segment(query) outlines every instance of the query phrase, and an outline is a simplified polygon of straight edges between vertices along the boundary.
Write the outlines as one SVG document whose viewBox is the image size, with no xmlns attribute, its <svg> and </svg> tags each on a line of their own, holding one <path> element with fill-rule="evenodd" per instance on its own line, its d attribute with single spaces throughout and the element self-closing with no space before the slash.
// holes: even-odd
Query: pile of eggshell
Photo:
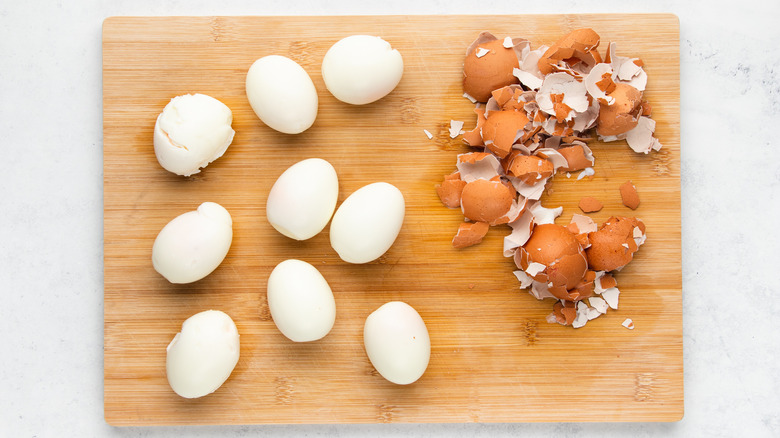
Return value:
<svg viewBox="0 0 780 438">
<path fill-rule="evenodd" d="M 459 228 L 452 242 L 457 249 L 480 243 L 492 225 L 508 224 L 512 231 L 504 240 L 504 256 L 513 257 L 518 269 L 515 274 L 523 287 L 538 299 L 551 298 L 557 300 L 548 321 L 578 327 L 618 306 L 619 291 L 612 273 L 623 268 L 645 240 L 645 225 L 637 218 L 613 217 L 599 226 L 586 216 L 576 214 L 567 227 L 553 223 L 562 212 L 562 207 L 551 209 L 541 206 L 540 199 L 552 177 L 558 172 L 581 172 L 579 178 L 593 175 L 594 158 L 588 143 L 596 138 L 605 142 L 625 139 L 633 151 L 644 153 L 660 149 L 662 144 L 653 136 L 655 123 L 650 117 L 650 105 L 641 97 L 648 79 L 641 60 L 616 55 L 616 45 L 610 42 L 603 58 L 597 50 L 601 38 L 591 29 L 578 29 L 566 35 L 550 47 L 542 46 L 532 50 L 529 40 L 508 37 L 501 40 L 483 31 L 468 48 L 463 69 L 464 96 L 476 104 L 477 123 L 475 129 L 464 132 L 453 122 L 452 138 L 462 133 L 464 142 L 480 150 L 458 155 L 456 171 L 446 177 L 436 189 L 443 204 L 451 208 L 460 208 L 466 220 Z"/>
<path fill-rule="evenodd" d="M 320 158 L 309 158 L 294 164 L 279 176 L 268 194 L 266 212 L 269 223 L 281 234 L 295 240 L 305 240 L 319 234 L 330 221 L 330 244 L 344 262 L 362 264 L 376 260 L 392 246 L 402 227 L 405 209 L 404 197 L 396 187 L 386 182 L 371 183 L 355 191 L 336 209 L 339 190 L 337 172 L 330 163 Z M 166 106 L 157 119 L 154 132 L 154 149 L 160 165 L 168 171 L 185 176 L 195 174 L 225 153 L 233 138 L 232 111 L 218 100 L 201 94 L 176 96 Z M 196 398 L 212 393 L 225 382 L 238 362 L 240 347 L 237 326 L 226 313 L 215 310 L 208 310 L 189 317 L 167 348 L 167 375 L 171 389 L 184 398 Z M 154 269 L 172 283 L 190 283 L 206 277 L 223 262 L 232 244 L 232 218 L 226 209 L 214 202 L 205 202 L 196 209 L 174 218 L 158 234 L 151 252 Z M 283 260 L 272 271 L 268 279 L 267 298 L 273 321 L 283 335 L 295 343 L 320 340 L 330 332 L 336 317 L 336 303 L 330 285 L 315 267 L 303 260 Z M 354 35 L 336 42 L 323 57 L 322 75 L 327 88 L 336 98 L 346 103 L 360 105 L 375 102 L 391 92 L 401 80 L 403 63 L 400 53 L 378 36 Z M 249 69 L 246 78 L 247 98 L 256 115 L 269 127 L 286 134 L 298 134 L 311 127 L 317 115 L 318 97 L 314 84 L 304 69 L 291 59 L 275 54 L 258 59 Z M 398 384 L 409 384 L 419 379 L 426 370 L 430 356 L 430 341 L 426 326 L 418 313 L 406 303 L 390 301 L 366 317 L 364 328 L 364 347 L 369 360 L 384 378 Z M 279 102 L 293 102 L 297 105 L 280 105 Z"/>
</svg>

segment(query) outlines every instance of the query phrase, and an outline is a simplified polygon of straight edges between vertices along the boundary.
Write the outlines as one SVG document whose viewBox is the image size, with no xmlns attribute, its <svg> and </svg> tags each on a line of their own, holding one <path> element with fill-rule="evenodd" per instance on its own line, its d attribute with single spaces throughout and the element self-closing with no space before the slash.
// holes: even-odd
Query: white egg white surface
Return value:
<svg viewBox="0 0 780 438">
<path fill-rule="evenodd" d="M 304 261 L 293 259 L 289 259 L 278 264 L 272 272 L 268 280 L 267 291 L 268 304 L 274 322 L 283 335 L 294 342 L 308 342 L 318 340 L 328 334 L 334 325 L 336 314 L 336 307 L 335 300 L 330 287 L 326 280 L 314 266 Z"/>
<path fill-rule="evenodd" d="M 155 270 L 172 283 L 190 283 L 204 278 L 219 266 L 229 251 L 232 241 L 232 219 L 228 211 L 218 203 L 204 202 L 197 209 L 178 216 L 165 225 L 156 238 L 152 250 L 152 259 Z"/>
<path fill-rule="evenodd" d="M 273 185 L 268 197 L 266 207 L 266 215 L 270 224 L 283 235 L 296 240 L 305 240 L 314 236 L 324 229 L 334 212 L 338 196 L 338 178 L 335 170 L 329 162 L 318 158 L 311 158 L 296 163 L 283 172 Z"/>
<path fill-rule="evenodd" d="M 429 363 L 431 346 L 428 330 L 422 318 L 416 310 L 406 303 L 398 301 L 393 301 L 385 304 L 369 315 L 365 322 L 364 329 L 364 344 L 367 355 L 372 364 L 379 373 L 390 382 L 402 385 L 410 384 L 418 380 L 424 373 Z"/>
<path fill-rule="evenodd" d="M 246 79 L 246 93 L 251 106 L 256 114 L 266 125 L 280 132 L 288 134 L 298 134 L 308 129 L 315 121 L 318 109 L 318 96 L 314 85 L 310 77 L 302 67 L 294 61 L 286 57 L 277 55 L 269 55 L 255 61 L 248 71 Z"/>
<path fill-rule="evenodd" d="M 185 398 L 197 398 L 213 393 L 226 381 L 237 364 L 240 354 L 239 334 L 236 326 L 232 319 L 222 311 L 208 310 L 194 315 L 185 320 L 180 331 L 173 339 L 167 347 L 166 369 L 168 381 L 172 389 L 179 395 Z"/>
<path fill-rule="evenodd" d="M 235 132 L 232 128 L 232 112 L 227 106 L 215 98 L 201 94 L 188 94 L 173 98 L 165 107 L 157 119 L 154 130 L 154 150 L 159 163 L 163 168 L 178 175 L 187 176 L 200 172 L 200 169 L 222 156 L 232 142 Z"/>
<path fill-rule="evenodd" d="M 361 105 L 371 103 L 380 99 L 390 93 L 399 83 L 403 74 L 403 60 L 401 54 L 386 41 L 379 37 L 366 35 L 353 35 L 342 39 L 333 45 L 324 56 L 322 64 L 322 73 L 327 89 L 338 99 L 348 104 Z"/>
<path fill-rule="evenodd" d="M 391 247 L 399 233 L 402 226 L 405 213 L 405 202 L 402 193 L 393 185 L 383 182 L 379 182 L 364 186 L 352 193 L 338 208 L 332 219 L 330 229 L 330 237 L 331 245 L 343 261 L 359 264 L 370 262 L 380 257 Z"/>
</svg>

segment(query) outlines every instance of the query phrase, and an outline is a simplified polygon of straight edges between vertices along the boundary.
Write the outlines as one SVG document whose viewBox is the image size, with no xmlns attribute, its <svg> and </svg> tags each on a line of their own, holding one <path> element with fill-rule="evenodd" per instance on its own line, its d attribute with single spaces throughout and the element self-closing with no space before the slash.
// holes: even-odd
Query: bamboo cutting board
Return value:
<svg viewBox="0 0 780 438">
<path fill-rule="evenodd" d="M 104 166 L 104 404 L 106 421 L 115 425 L 295 423 L 610 421 L 676 421 L 683 416 L 678 19 L 672 15 L 548 15 L 536 16 L 233 17 L 115 17 L 103 22 Z M 606 207 L 591 216 L 600 223 L 612 215 L 637 215 L 647 224 L 648 239 L 631 264 L 616 276 L 621 290 L 620 307 L 578 329 L 545 322 L 553 302 L 539 302 L 517 286 L 512 259 L 502 257 L 502 240 L 509 228 L 494 226 L 482 244 L 458 251 L 450 243 L 463 214 L 443 207 L 433 189 L 443 176 L 453 171 L 457 154 L 468 150 L 460 140 L 447 137 L 450 119 L 465 121 L 468 130 L 476 123 L 472 104 L 461 96 L 461 67 L 466 48 L 481 30 L 530 39 L 533 47 L 552 43 L 575 27 L 594 27 L 605 43 L 615 41 L 620 55 L 642 58 L 650 79 L 645 97 L 651 102 L 662 151 L 638 156 L 623 143 L 594 144 L 596 176 L 589 180 L 557 175 L 542 202 L 547 207 L 564 206 L 559 223 L 567 224 L 583 195 L 597 196 Z M 318 156 L 334 164 L 340 179 L 339 203 L 360 186 L 384 180 L 402 189 L 407 205 L 404 226 L 394 246 L 380 259 L 367 265 L 348 265 L 330 247 L 327 229 L 307 242 L 295 242 L 280 235 L 265 221 L 266 194 L 282 171 L 297 161 Z M 151 142 L 156 116 L 173 96 L 197 92 L 213 96 L 232 108 L 236 138 L 224 156 L 193 177 L 183 178 L 166 172 L 157 163 Z M 222 309 L 235 320 L 241 337 L 241 357 L 229 380 L 213 394 L 197 400 L 184 400 L 170 390 L 165 376 L 165 348 L 188 316 L 207 309 Z M 206 201 L 219 202 L 232 213 L 235 238 L 226 260 L 210 277 L 190 285 L 171 285 L 152 269 L 151 246 L 158 232 L 170 219 Z M 318 69 L 325 51 L 341 37 L 359 33 L 381 35 L 404 55 L 405 75 L 396 90 L 381 101 L 359 108 L 340 103 L 327 92 Z M 268 276 L 277 262 L 295 257 L 313 263 L 330 283 L 337 302 L 337 320 L 330 334 L 316 343 L 295 344 L 280 335 L 270 316 L 265 291 Z M 268 54 L 284 54 L 304 66 L 320 93 L 319 115 L 313 127 L 298 136 L 281 135 L 264 126 L 251 110 L 244 92 L 245 74 L 254 60 Z M 402 300 L 416 308 L 426 322 L 432 342 L 431 362 L 423 378 L 410 386 L 395 386 L 379 376 L 368 361 L 362 345 L 362 324 L 369 313 L 390 300 Z M 621 205 L 618 186 L 630 178 L 637 186 L 643 203 L 634 213 Z M 620 326 L 626 317 L 635 320 L 634 331 Z M 435 135 L 428 141 L 423 128 Z"/>
</svg>

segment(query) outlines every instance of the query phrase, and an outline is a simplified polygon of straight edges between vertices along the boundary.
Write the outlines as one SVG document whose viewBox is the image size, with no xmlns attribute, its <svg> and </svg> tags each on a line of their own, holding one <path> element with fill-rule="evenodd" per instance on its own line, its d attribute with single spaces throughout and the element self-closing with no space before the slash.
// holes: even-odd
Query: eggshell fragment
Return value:
<svg viewBox="0 0 780 438">
<path fill-rule="evenodd" d="M 568 121 L 572 120 L 576 113 L 584 112 L 589 109 L 590 103 L 587 97 L 587 92 L 585 85 L 570 75 L 565 73 L 554 73 L 546 76 L 545 77 L 542 85 L 537 93 L 537 102 L 542 111 L 553 116 L 560 122 Z"/>
<path fill-rule="evenodd" d="M 331 164 L 325 160 L 317 158 L 311 158 L 295 163 L 281 174 L 272 187 L 269 193 L 266 205 L 266 215 L 270 224 L 283 235 L 296 240 L 306 240 L 314 236 L 324 229 L 334 212 L 338 196 L 338 178 L 335 170 Z"/>
<path fill-rule="evenodd" d="M 452 242 L 453 247 L 460 249 L 478 244 L 480 243 L 489 230 L 489 224 L 482 222 L 467 222 L 461 224 Z"/>
<path fill-rule="evenodd" d="M 594 165 L 595 160 L 589 148 L 583 144 L 573 144 L 575 145 L 560 147 L 557 151 L 567 160 L 567 165 L 560 169 L 567 172 L 572 172 L 585 169 Z"/>
<path fill-rule="evenodd" d="M 213 393 L 227 380 L 238 362 L 240 354 L 239 335 L 235 324 L 231 318 L 223 312 L 215 310 L 208 310 L 194 315 L 185 320 L 179 333 L 177 333 L 166 349 L 166 371 L 168 382 L 174 392 L 185 398 L 197 398 Z"/>
<path fill-rule="evenodd" d="M 584 252 L 572 233 L 562 226 L 554 224 L 543 224 L 535 226 L 528 241 L 517 252 L 515 256 L 516 265 L 520 268 L 526 270 L 532 262 L 540 263 L 546 267 L 544 274 L 531 275 L 536 281 L 552 283 L 552 287 L 559 286 L 565 287 L 564 292 L 577 286 L 583 278 L 588 267 Z"/>
<path fill-rule="evenodd" d="M 402 77 L 404 68 L 403 59 L 399 51 L 392 48 L 390 43 L 377 36 L 363 35 L 353 35 L 342 39 L 331 46 L 324 56 L 322 63 L 322 76 L 328 90 L 338 99 L 343 102 L 355 105 L 365 105 L 376 101 L 388 95 L 399 83 Z"/>
<path fill-rule="evenodd" d="M 512 204 L 515 199 L 515 193 L 513 189 L 509 187 L 499 180 L 492 180 L 478 179 L 466 184 L 463 189 L 461 196 L 461 206 L 464 216 L 470 220 L 478 222 L 485 222 L 492 225 L 511 222 L 506 216 L 512 207 Z"/>
<path fill-rule="evenodd" d="M 477 107 L 474 111 L 477 115 L 477 120 L 476 127 L 472 130 L 464 132 L 463 137 L 464 142 L 470 146 L 480 146 L 484 145 L 481 132 L 481 128 L 486 120 L 484 108 Z"/>
<path fill-rule="evenodd" d="M 601 60 L 595 50 L 598 46 L 600 42 L 600 37 L 596 32 L 588 28 L 581 29 L 577 29 L 564 36 L 549 48 L 541 57 L 538 62 L 538 68 L 543 74 L 547 75 L 562 68 L 566 68 L 573 64 L 577 64 L 582 63 L 591 67 Z"/>
<path fill-rule="evenodd" d="M 500 175 L 501 164 L 497 158 L 493 154 L 482 152 L 472 152 L 458 155 L 457 160 L 457 168 L 463 181 L 471 182 L 477 179 L 483 179 L 490 180 Z"/>
<path fill-rule="evenodd" d="M 455 138 L 459 135 L 461 134 L 464 123 L 463 121 L 450 120 L 450 125 L 449 132 L 450 138 Z"/>
<path fill-rule="evenodd" d="M 580 199 L 578 207 L 585 213 L 591 213 L 600 211 L 603 207 L 603 204 L 597 199 L 593 197 L 586 196 Z"/>
<path fill-rule="evenodd" d="M 520 216 L 509 224 L 512 230 L 511 234 L 504 238 L 504 242 L 503 253 L 505 257 L 511 257 L 517 248 L 525 244 L 530 237 L 534 224 L 533 215 L 527 207 Z"/>
<path fill-rule="evenodd" d="M 152 248 L 152 260 L 154 269 L 170 282 L 179 284 L 195 282 L 207 276 L 219 266 L 226 256 L 232 243 L 232 218 L 226 209 L 220 205 L 212 202 L 204 202 L 194 211 L 187 212 L 171 220 L 157 235 Z"/>
<path fill-rule="evenodd" d="M 304 69 L 294 61 L 286 57 L 275 55 L 269 55 L 256 60 L 247 72 L 246 83 L 246 92 L 250 105 L 261 121 L 273 129 L 286 134 L 298 134 L 310 128 L 317 117 L 318 103 L 318 96 L 312 80 Z"/>
<path fill-rule="evenodd" d="M 529 121 L 527 117 L 524 113 L 517 111 L 495 111 L 489 113 L 484 123 L 481 127 L 481 132 L 483 141 L 487 148 L 500 158 L 505 157 L 510 151 L 513 145 L 519 138 Z"/>
<path fill-rule="evenodd" d="M 595 232 L 588 234 L 591 246 L 585 250 L 587 256 L 588 264 L 592 269 L 602 271 L 611 271 L 621 269 L 633 259 L 633 255 L 638 249 L 638 245 L 634 239 L 634 228 L 639 228 L 644 234 L 645 224 L 640 220 L 635 218 L 617 217 L 611 217 Z"/>
<path fill-rule="evenodd" d="M 461 206 L 461 196 L 463 189 L 467 183 L 459 178 L 459 172 L 455 172 L 455 173 L 445 176 L 443 182 L 435 188 L 439 197 L 443 204 L 449 208 L 457 208 Z"/>
<path fill-rule="evenodd" d="M 608 96 L 613 98 L 614 102 L 609 105 L 601 103 L 599 113 L 597 131 L 600 136 L 612 136 L 626 133 L 637 126 L 642 109 L 641 102 L 642 93 L 630 85 L 623 83 L 617 83 L 613 91 Z"/>
<path fill-rule="evenodd" d="M 631 181 L 627 181 L 621 185 L 619 189 L 623 205 L 633 210 L 639 207 L 640 201 L 636 188 Z"/>
<path fill-rule="evenodd" d="M 393 383 L 401 385 L 411 384 L 419 379 L 424 373 L 429 363 L 431 346 L 428 330 L 422 318 L 416 310 L 404 302 L 394 301 L 385 304 L 370 314 L 365 321 L 363 333 L 364 345 L 368 357 L 372 365 L 384 378 Z"/>
<path fill-rule="evenodd" d="M 172 98 L 155 122 L 153 143 L 156 157 L 163 168 L 178 175 L 187 176 L 198 173 L 209 164 L 223 155 L 232 142 L 235 132 L 231 127 L 232 113 L 228 107 L 215 98 L 201 94 L 188 94 Z"/>
<path fill-rule="evenodd" d="M 377 182 L 360 188 L 350 195 L 338 208 L 332 219 L 330 229 L 330 241 L 333 248 L 344 261 L 357 264 L 370 262 L 380 257 L 392 246 L 402 227 L 405 210 L 405 204 L 403 194 L 394 186 L 385 182 Z"/>
<path fill-rule="evenodd" d="M 631 149 L 638 153 L 648 153 L 652 150 L 659 150 L 663 147 L 658 139 L 653 136 L 656 124 L 655 120 L 645 116 L 641 116 L 638 121 L 637 125 L 631 130 L 624 134 L 628 144 Z"/>
<path fill-rule="evenodd" d="M 509 167 L 509 173 L 517 177 L 526 184 L 532 185 L 544 178 L 548 178 L 553 175 L 554 168 L 553 163 L 546 159 L 534 156 L 517 155 L 512 161 Z"/>
<path fill-rule="evenodd" d="M 502 40 L 497 39 L 488 32 L 483 32 L 471 46 L 464 61 L 463 73 L 464 71 L 463 86 L 463 91 L 480 102 L 486 102 L 491 96 L 493 90 L 518 82 L 513 75 L 513 69 L 519 67 L 519 59 L 514 49 L 504 47 Z M 478 49 L 483 49 L 489 52 L 478 58 L 477 53 L 484 53 Z"/>
<path fill-rule="evenodd" d="M 320 272 L 312 265 L 304 261 L 293 259 L 288 259 L 278 264 L 270 274 L 267 284 L 267 297 L 269 309 L 274 323 L 283 335 L 294 342 L 307 342 L 319 340 L 328 334 L 334 325 L 336 314 L 336 306 L 333 294 L 329 285 Z"/>
</svg>

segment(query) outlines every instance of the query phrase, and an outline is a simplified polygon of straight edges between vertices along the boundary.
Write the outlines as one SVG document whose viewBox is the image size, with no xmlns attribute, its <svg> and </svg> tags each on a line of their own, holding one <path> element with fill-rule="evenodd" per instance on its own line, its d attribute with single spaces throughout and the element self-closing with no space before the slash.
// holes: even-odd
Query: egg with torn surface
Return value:
<svg viewBox="0 0 780 438">
<path fill-rule="evenodd" d="M 202 94 L 189 94 L 175 97 L 165 106 L 155 123 L 153 143 L 156 157 L 163 168 L 178 175 L 187 176 L 197 173 L 203 168 L 223 155 L 233 140 L 235 132 L 232 128 L 232 112 L 227 106 L 215 98 Z"/>
<path fill-rule="evenodd" d="M 363 35 L 353 35 L 342 39 L 331 46 L 325 55 L 322 62 L 322 75 L 326 86 L 333 96 L 343 102 L 355 105 L 362 105 L 374 102 L 389 94 L 398 84 L 402 78 L 404 64 L 400 52 L 392 48 L 388 42 L 377 36 Z"/>
<path fill-rule="evenodd" d="M 380 257 L 391 247 L 399 233 L 402 226 L 405 212 L 405 203 L 403 195 L 397 187 L 385 182 L 377 182 L 362 187 L 350 195 L 338 208 L 332 219 L 330 229 L 330 241 L 333 248 L 344 261 L 357 264 L 368 263 Z"/>
<path fill-rule="evenodd" d="M 308 342 L 318 340 L 328 334 L 334 325 L 336 314 L 336 306 L 333 294 L 329 285 L 325 279 L 315 267 L 304 261 L 293 259 L 289 259 L 280 263 L 274 268 L 269 277 L 267 287 L 267 294 L 268 304 L 273 321 L 282 334 L 294 342 Z"/>
<path fill-rule="evenodd" d="M 390 382 L 401 385 L 411 384 L 419 379 L 424 373 L 429 363 L 431 350 L 430 337 L 426 326 L 422 318 L 416 310 L 406 303 L 398 301 L 393 301 L 385 304 L 369 315 L 365 321 L 363 336 L 365 349 L 370 362 L 379 373 Z"/>
<path fill-rule="evenodd" d="M 338 178 L 335 170 L 331 164 L 325 160 L 317 158 L 312 158 L 295 163 L 281 174 L 272 187 L 269 193 L 266 205 L 266 215 L 270 224 L 283 235 L 296 240 L 305 240 L 314 236 L 324 229 L 334 212 L 338 196 Z"/>
<path fill-rule="evenodd" d="M 226 256 L 232 243 L 232 219 L 228 211 L 218 203 L 204 202 L 194 211 L 184 213 L 171 220 L 157 235 L 152 248 L 152 260 L 154 269 L 170 282 L 179 284 L 195 282 L 207 276 L 219 266 Z"/>
<path fill-rule="evenodd" d="M 309 75 L 301 66 L 291 59 L 277 55 L 270 55 L 259 59 L 252 64 L 246 76 L 246 93 L 251 107 L 261 121 L 273 129 L 286 134 L 298 134 L 310 128 L 316 119 L 318 108 L 318 96 L 314 85 Z"/>
<path fill-rule="evenodd" d="M 227 380 L 238 362 L 240 354 L 239 334 L 236 326 L 232 319 L 222 311 L 210 310 L 191 315 L 182 325 L 181 331 L 177 333 L 166 349 L 166 373 L 170 387 L 180 396 L 186 398 L 197 398 L 213 393 Z"/>
</svg>

